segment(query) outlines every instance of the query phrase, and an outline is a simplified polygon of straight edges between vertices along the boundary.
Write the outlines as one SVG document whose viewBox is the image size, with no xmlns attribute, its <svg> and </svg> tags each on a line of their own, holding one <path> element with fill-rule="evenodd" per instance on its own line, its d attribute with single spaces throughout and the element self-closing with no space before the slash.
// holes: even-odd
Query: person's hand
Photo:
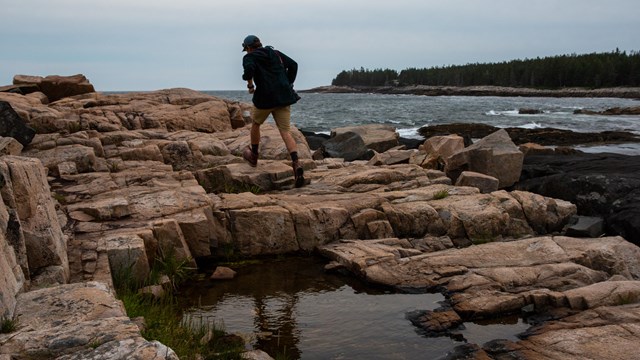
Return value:
<svg viewBox="0 0 640 360">
<path fill-rule="evenodd" d="M 253 94 L 255 92 L 255 88 L 253 87 L 248 89 L 249 94 Z"/>
</svg>

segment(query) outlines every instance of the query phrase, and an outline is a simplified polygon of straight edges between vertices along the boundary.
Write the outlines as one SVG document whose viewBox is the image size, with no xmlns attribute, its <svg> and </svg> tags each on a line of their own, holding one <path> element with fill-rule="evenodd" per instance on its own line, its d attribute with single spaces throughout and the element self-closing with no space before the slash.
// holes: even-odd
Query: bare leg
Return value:
<svg viewBox="0 0 640 360">
<path fill-rule="evenodd" d="M 297 144 L 293 138 L 293 137 L 289 131 L 284 131 L 280 130 L 280 134 L 282 138 L 289 153 L 296 152 L 297 152 Z"/>
<path fill-rule="evenodd" d="M 250 140 L 252 145 L 256 145 L 259 144 L 260 138 L 260 125 L 253 123 L 250 132 Z"/>
<path fill-rule="evenodd" d="M 297 154 L 297 144 L 289 131 L 280 131 L 281 136 L 289 152 L 292 156 L 292 164 L 295 180 L 295 187 L 297 188 L 302 187 L 305 183 L 304 175 L 304 170 L 298 161 Z"/>
</svg>

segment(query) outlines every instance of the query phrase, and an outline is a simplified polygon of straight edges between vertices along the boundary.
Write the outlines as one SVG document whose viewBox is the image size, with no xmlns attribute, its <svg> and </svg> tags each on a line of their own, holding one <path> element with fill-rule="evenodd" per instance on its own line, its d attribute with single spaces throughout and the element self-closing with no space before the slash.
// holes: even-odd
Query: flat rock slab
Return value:
<svg viewBox="0 0 640 360">
<path fill-rule="evenodd" d="M 16 313 L 19 328 L 13 333 L 0 335 L 0 355 L 10 355 L 16 358 L 41 359 L 87 359 L 91 358 L 110 359 L 136 358 L 171 359 L 179 359 L 173 351 L 160 343 L 147 341 L 141 336 L 139 328 L 126 316 L 122 303 L 115 298 L 111 290 L 104 284 L 97 282 L 89 282 L 64 285 L 32 291 L 19 295 Z"/>
<path fill-rule="evenodd" d="M 532 359 L 565 359 L 569 360 L 596 359 L 610 359 L 629 360 L 638 359 L 638 350 L 637 345 L 640 340 L 640 304 L 613 306 L 605 306 L 586 311 L 532 328 L 523 335 L 524 339 L 516 342 L 501 340 L 488 343 L 468 358 L 480 359 L 485 358 Z"/>
<path fill-rule="evenodd" d="M 406 290 L 434 291 L 443 288 L 448 291 L 454 309 L 465 318 L 478 318 L 495 316 L 507 313 L 519 312 L 522 307 L 532 304 L 537 309 L 564 307 L 580 310 L 606 305 L 613 305 L 627 298 L 640 300 L 639 248 L 619 237 L 613 237 L 590 240 L 551 236 L 504 242 L 495 242 L 459 249 L 449 249 L 417 255 L 407 251 L 400 252 L 398 246 L 381 247 L 375 242 L 364 240 L 351 240 L 319 247 L 320 252 L 370 282 Z M 624 281 L 606 281 L 617 279 Z"/>
<path fill-rule="evenodd" d="M 637 359 L 637 343 L 640 338 L 640 248 L 619 237 L 607 237 L 596 239 L 584 239 L 556 236 L 548 236 L 505 242 L 495 242 L 458 249 L 449 247 L 438 251 L 424 250 L 418 254 L 409 250 L 417 250 L 416 240 L 345 240 L 320 247 L 320 252 L 333 260 L 332 268 L 343 268 L 370 282 L 412 291 L 444 291 L 451 306 L 445 318 L 427 316 L 414 323 L 438 337 L 462 321 L 519 313 L 525 308 L 541 314 L 558 313 L 555 320 L 530 328 L 518 341 L 494 340 L 481 347 L 476 344 L 469 344 L 459 347 L 449 358 L 485 359 L 491 358 L 542 359 Z"/>
</svg>

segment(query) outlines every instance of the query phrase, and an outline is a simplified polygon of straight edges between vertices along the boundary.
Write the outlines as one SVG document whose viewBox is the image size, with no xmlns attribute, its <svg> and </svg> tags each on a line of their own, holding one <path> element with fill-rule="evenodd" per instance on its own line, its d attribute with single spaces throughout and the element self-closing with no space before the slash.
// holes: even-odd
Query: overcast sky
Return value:
<svg viewBox="0 0 640 360">
<path fill-rule="evenodd" d="M 297 61 L 300 65 L 296 89 L 304 89 L 329 84 L 340 71 L 363 67 L 369 69 L 388 68 L 397 70 L 472 63 L 495 62 L 566 54 L 640 50 L 640 1 L 632 0 L 295 0 L 0 0 L 0 85 L 11 84 L 14 74 L 41 75 L 62 75 L 85 74 L 98 91 L 121 90 L 154 90 L 175 87 L 186 87 L 198 90 L 243 90 L 241 42 L 247 34 L 256 34 L 265 45 L 272 45 Z"/>
</svg>

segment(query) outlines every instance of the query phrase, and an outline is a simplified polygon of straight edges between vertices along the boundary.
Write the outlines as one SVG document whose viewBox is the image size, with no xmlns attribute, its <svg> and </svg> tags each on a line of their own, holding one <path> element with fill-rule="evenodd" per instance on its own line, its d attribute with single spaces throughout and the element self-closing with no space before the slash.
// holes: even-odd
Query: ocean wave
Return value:
<svg viewBox="0 0 640 360">
<path fill-rule="evenodd" d="M 562 111 L 542 110 L 538 113 L 533 114 L 529 113 L 530 114 L 524 113 L 520 113 L 520 110 L 491 110 L 485 113 L 485 115 L 490 116 L 512 116 L 516 117 L 517 116 L 521 117 L 544 116 L 560 116 L 564 117 L 574 115 L 573 111 Z"/>
<path fill-rule="evenodd" d="M 405 138 L 418 139 L 423 139 L 422 134 L 421 136 L 418 132 L 419 127 L 414 128 L 410 128 L 398 129 L 396 130 L 400 136 L 401 137 Z"/>
<path fill-rule="evenodd" d="M 520 125 L 515 127 L 527 129 L 533 129 L 540 128 L 544 127 L 540 124 L 535 122 L 531 122 L 531 123 Z"/>
<path fill-rule="evenodd" d="M 487 112 L 486 111 L 485 115 L 492 116 L 511 116 L 520 115 L 519 112 L 519 110 L 509 110 L 503 111 L 495 110 L 491 110 Z"/>
</svg>

